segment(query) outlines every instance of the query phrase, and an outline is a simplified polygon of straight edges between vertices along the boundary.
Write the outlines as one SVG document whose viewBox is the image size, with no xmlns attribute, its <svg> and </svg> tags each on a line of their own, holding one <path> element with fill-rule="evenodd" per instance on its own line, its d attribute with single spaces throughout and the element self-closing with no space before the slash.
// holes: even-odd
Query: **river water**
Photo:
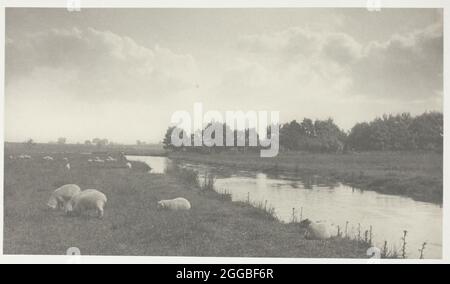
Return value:
<svg viewBox="0 0 450 284">
<path fill-rule="evenodd" d="M 233 201 L 245 201 L 249 199 L 253 203 L 267 204 L 267 207 L 274 208 L 276 216 L 283 222 L 291 222 L 294 217 L 298 220 L 307 218 L 314 221 L 325 221 L 336 228 L 339 226 L 342 233 L 345 233 L 345 227 L 349 236 L 355 237 L 372 227 L 374 245 L 381 249 L 386 240 L 389 248 L 399 250 L 402 245 L 401 239 L 404 231 L 408 231 L 407 238 L 407 258 L 419 258 L 419 249 L 425 241 L 427 243 L 424 256 L 429 259 L 440 259 L 442 255 L 442 210 L 441 206 L 430 203 L 415 201 L 410 198 L 399 196 L 382 194 L 372 191 L 362 191 L 340 183 L 332 182 L 318 176 L 291 177 L 282 175 L 274 176 L 259 172 L 245 171 L 239 171 L 224 167 L 219 168 L 200 164 L 182 163 L 181 166 L 195 169 L 202 177 L 207 172 L 213 172 L 216 177 L 215 187 L 217 191 L 230 193 Z M 152 168 L 151 173 L 158 174 L 163 174 L 171 161 L 165 157 L 150 157 L 128 156 L 128 159 L 146 162 Z"/>
</svg>

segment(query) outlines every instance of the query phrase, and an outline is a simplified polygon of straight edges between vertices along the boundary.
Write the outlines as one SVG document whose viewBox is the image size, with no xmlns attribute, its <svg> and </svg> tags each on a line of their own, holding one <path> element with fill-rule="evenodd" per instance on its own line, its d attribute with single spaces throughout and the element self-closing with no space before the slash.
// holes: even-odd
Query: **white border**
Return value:
<svg viewBox="0 0 450 284">
<path fill-rule="evenodd" d="M 319 259 L 279 258 L 223 258 L 201 257 L 157 257 L 147 256 L 143 257 L 125 256 L 82 256 L 77 258 L 66 256 L 29 256 L 19 255 L 9 256 L 3 255 L 3 175 L 4 161 L 3 157 L 4 147 L 4 104 L 5 28 L 5 7 L 52 7 L 67 8 L 67 0 L 3 0 L 0 4 L 0 77 L 1 94 L 0 107 L 0 167 L 1 171 L 0 178 L 1 185 L 0 198 L 0 256 L 0 263 L 161 263 L 165 264 L 186 263 L 198 264 L 207 263 L 226 264 L 230 263 L 237 264 L 246 264 L 250 263 L 263 264 L 292 263 L 344 263 L 348 264 L 359 263 L 391 263 L 395 264 L 404 263 L 410 264 L 415 263 L 431 264 L 450 263 L 450 223 L 447 217 L 450 213 L 450 195 L 444 191 L 443 222 L 443 260 L 385 260 L 369 261 L 365 259 Z M 262 0 L 258 1 L 246 0 L 166 0 L 151 1 L 137 0 L 81 0 L 81 8 L 208 8 L 328 8 L 366 8 L 369 0 Z M 442 0 L 379 0 L 382 8 L 444 8 L 444 55 L 450 54 L 449 50 L 450 42 L 450 2 Z M 450 129 L 450 118 L 446 114 L 450 107 L 450 102 L 446 97 L 450 77 L 447 73 L 450 62 L 449 56 L 444 56 L 444 189 L 448 187 L 450 174 L 445 170 L 449 168 L 450 158 L 448 154 L 450 147 L 449 133 Z"/>
</svg>

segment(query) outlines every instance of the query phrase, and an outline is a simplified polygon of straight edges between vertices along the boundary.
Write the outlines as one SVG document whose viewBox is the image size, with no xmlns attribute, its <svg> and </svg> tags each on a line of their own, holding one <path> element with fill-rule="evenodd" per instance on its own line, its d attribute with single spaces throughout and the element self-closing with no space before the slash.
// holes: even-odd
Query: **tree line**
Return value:
<svg viewBox="0 0 450 284">
<path fill-rule="evenodd" d="M 332 152 L 336 153 L 358 151 L 402 151 L 421 150 L 443 152 L 443 114 L 439 112 L 427 112 L 414 117 L 408 113 L 384 115 L 369 122 L 356 123 L 349 132 L 342 130 L 332 119 L 322 120 L 314 120 L 306 118 L 299 122 L 295 120 L 280 125 L 279 134 L 280 151 Z M 245 138 L 245 146 L 229 147 L 207 147 L 203 145 L 199 147 L 175 147 L 171 141 L 172 132 L 176 127 L 168 127 L 163 143 L 166 149 L 178 151 L 178 150 L 202 152 L 213 152 L 234 150 L 245 151 L 260 150 L 260 138 L 255 129 L 231 130 L 226 124 L 222 124 L 220 128 L 224 131 L 223 139 L 225 140 L 227 131 L 232 131 L 235 142 L 239 136 Z M 209 123 L 203 130 L 190 135 L 189 139 L 193 142 L 195 135 L 200 135 L 213 124 Z M 257 135 L 257 146 L 249 147 L 251 134 Z M 189 136 L 185 131 L 179 130 L 180 136 Z M 268 130 L 269 138 L 272 133 Z"/>
</svg>

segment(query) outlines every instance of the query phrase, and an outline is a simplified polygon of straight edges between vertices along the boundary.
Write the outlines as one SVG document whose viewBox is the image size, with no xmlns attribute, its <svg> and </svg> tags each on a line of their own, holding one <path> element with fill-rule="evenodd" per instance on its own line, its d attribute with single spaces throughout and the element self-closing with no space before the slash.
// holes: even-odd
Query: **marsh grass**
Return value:
<svg viewBox="0 0 450 284">
<path fill-rule="evenodd" d="M 200 182 L 199 175 L 195 170 L 181 167 L 179 164 L 175 163 L 170 163 L 167 168 L 165 172 L 170 175 L 175 177 L 189 187 L 198 188 L 200 187 Z"/>
</svg>

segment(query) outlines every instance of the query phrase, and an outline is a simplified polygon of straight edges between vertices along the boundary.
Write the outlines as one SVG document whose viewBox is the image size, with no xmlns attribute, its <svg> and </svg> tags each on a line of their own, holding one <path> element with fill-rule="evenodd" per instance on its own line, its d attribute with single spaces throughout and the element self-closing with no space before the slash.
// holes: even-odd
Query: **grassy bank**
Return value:
<svg viewBox="0 0 450 284">
<path fill-rule="evenodd" d="M 253 170 L 276 174 L 312 175 L 312 174 L 324 176 L 364 190 L 371 190 L 387 194 L 401 195 L 409 197 L 419 201 L 424 201 L 442 204 L 443 192 L 443 163 L 442 154 L 434 153 L 390 152 L 373 152 L 369 153 L 339 154 L 284 153 L 274 158 L 260 158 L 258 154 L 250 153 L 198 154 L 188 153 L 170 153 L 171 158 L 200 163 L 211 164 L 218 166 L 228 166 L 236 169 Z"/>
<path fill-rule="evenodd" d="M 149 175 L 144 168 L 134 163 L 133 169 L 127 169 L 121 156 L 117 154 L 118 161 L 102 164 L 87 163 L 91 155 L 59 153 L 52 151 L 55 161 L 46 162 L 41 158 L 49 153 L 33 154 L 31 160 L 15 160 L 5 159 L 4 208 L 4 254 L 65 254 L 69 247 L 78 247 L 84 255 L 139 255 L 162 256 L 217 256 L 240 257 L 318 257 L 361 258 L 365 257 L 366 247 L 353 241 L 338 238 L 324 241 L 305 240 L 298 225 L 280 223 L 260 210 L 247 204 L 229 202 L 215 192 L 205 191 L 201 192 L 195 185 L 188 185 L 174 175 Z M 51 192 L 57 187 L 66 183 L 78 183 L 83 189 L 92 188 L 99 189 L 109 197 L 104 219 L 100 220 L 86 216 L 68 218 L 61 212 L 50 211 L 45 205 Z M 157 211 L 157 200 L 180 197 L 190 199 L 193 208 L 188 212 Z M 71 166 L 71 171 L 65 170 L 63 157 L 68 157 Z M 6 151 L 6 158 L 11 154 Z"/>
</svg>

